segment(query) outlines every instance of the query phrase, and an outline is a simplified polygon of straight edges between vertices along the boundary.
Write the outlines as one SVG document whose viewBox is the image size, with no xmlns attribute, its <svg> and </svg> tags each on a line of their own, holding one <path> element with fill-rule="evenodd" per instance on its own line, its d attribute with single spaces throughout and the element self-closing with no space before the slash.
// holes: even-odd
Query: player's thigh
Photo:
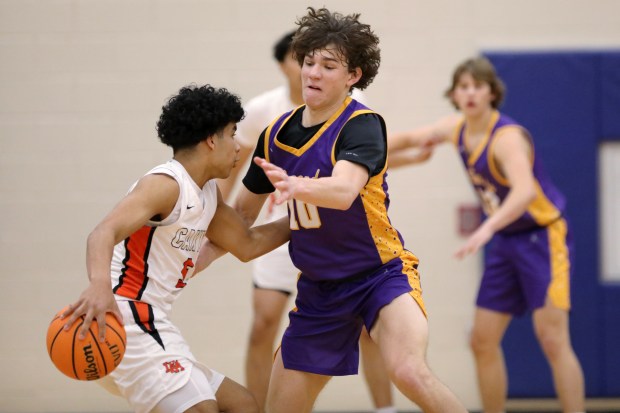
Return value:
<svg viewBox="0 0 620 413">
<path fill-rule="evenodd" d="M 375 343 L 367 330 L 365 326 L 364 325 L 361 332 L 359 341 L 362 352 L 373 352 L 378 350 L 377 344 Z"/>
<path fill-rule="evenodd" d="M 418 304 L 410 294 L 406 293 L 399 296 L 390 303 L 382 308 L 377 319 L 370 333 L 371 337 L 378 343 L 387 367 L 393 369 L 409 357 L 420 362 L 424 362 L 428 336 L 428 325 L 426 317 Z"/>
<path fill-rule="evenodd" d="M 472 329 L 471 338 L 472 344 L 477 346 L 484 345 L 496 346 L 499 345 L 512 318 L 510 314 L 500 312 L 491 310 L 485 308 L 477 307 L 474 316 L 474 324 Z"/>
<path fill-rule="evenodd" d="M 306 413 L 310 413 L 315 402 L 320 392 L 332 377 L 288 369 L 284 368 L 280 350 L 275 358 L 270 381 L 267 399 L 267 410 L 271 413 L 286 413 L 291 412 Z"/>
</svg>

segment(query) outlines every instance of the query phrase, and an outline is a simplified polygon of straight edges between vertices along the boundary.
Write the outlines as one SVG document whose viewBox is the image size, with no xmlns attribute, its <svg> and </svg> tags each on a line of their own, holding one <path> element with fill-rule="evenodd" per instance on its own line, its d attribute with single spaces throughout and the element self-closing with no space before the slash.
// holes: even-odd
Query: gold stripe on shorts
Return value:
<svg viewBox="0 0 620 413">
<path fill-rule="evenodd" d="M 547 227 L 550 252 L 551 282 L 548 288 L 547 295 L 553 305 L 558 308 L 565 310 L 570 309 L 570 264 L 569 253 L 566 241 L 567 231 L 567 222 L 563 219 L 558 219 Z"/>
<path fill-rule="evenodd" d="M 422 297 L 422 291 L 420 277 L 417 267 L 419 261 L 415 255 L 408 251 L 404 251 L 400 258 L 401 258 L 403 265 L 402 272 L 407 275 L 409 283 L 413 290 L 409 293 L 420 307 L 426 317 L 428 317 L 423 298 Z"/>
</svg>

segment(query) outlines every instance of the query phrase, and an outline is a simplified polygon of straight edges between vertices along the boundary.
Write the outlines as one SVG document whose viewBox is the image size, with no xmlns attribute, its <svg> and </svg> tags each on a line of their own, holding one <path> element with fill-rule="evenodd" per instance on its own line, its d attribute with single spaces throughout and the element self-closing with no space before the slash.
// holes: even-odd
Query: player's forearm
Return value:
<svg viewBox="0 0 620 413">
<path fill-rule="evenodd" d="M 529 206 L 536 196 L 535 187 L 527 185 L 527 187 L 511 189 L 508 195 L 498 210 L 486 220 L 483 225 L 487 225 L 494 233 L 499 231 L 507 226 L 516 220 L 524 214 Z"/>
<path fill-rule="evenodd" d="M 87 249 L 86 253 L 87 261 L 86 263 L 88 276 L 91 284 L 103 287 L 104 286 L 110 287 L 110 268 L 115 242 L 113 232 L 98 227 L 90 233 L 87 240 Z"/>
<path fill-rule="evenodd" d="M 405 149 L 391 152 L 388 157 L 388 167 L 394 169 L 403 166 L 424 162 L 429 159 L 432 153 L 431 149 L 419 149 Z"/>
<path fill-rule="evenodd" d="M 354 183 L 347 181 L 341 177 L 310 178 L 304 177 L 289 177 L 296 180 L 293 198 L 319 207 L 343 210 L 349 209 L 359 194 L 359 191 Z"/>
<path fill-rule="evenodd" d="M 240 215 L 247 227 L 250 227 L 256 220 L 265 201 L 270 194 L 262 194 L 258 195 L 250 192 L 243 184 L 238 193 L 233 206 L 236 212 Z"/>
<path fill-rule="evenodd" d="M 286 243 L 290 239 L 289 218 L 285 217 L 267 224 L 254 227 L 249 230 L 250 240 L 248 243 L 249 247 L 240 249 L 233 254 L 243 262 L 246 262 L 263 255 Z"/>
<path fill-rule="evenodd" d="M 405 132 L 400 132 L 394 133 L 389 136 L 387 142 L 388 153 L 396 152 L 413 147 L 416 147 L 420 145 L 419 141 L 419 137 L 417 137 L 413 131 L 409 131 Z"/>
</svg>

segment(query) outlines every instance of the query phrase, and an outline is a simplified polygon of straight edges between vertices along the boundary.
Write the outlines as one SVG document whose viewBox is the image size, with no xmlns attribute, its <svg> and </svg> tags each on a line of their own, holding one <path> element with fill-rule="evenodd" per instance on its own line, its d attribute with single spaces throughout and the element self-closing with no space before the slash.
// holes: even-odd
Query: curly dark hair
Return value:
<svg viewBox="0 0 620 413">
<path fill-rule="evenodd" d="M 460 109 L 452 99 L 452 95 L 462 75 L 466 73 L 470 74 L 475 80 L 489 84 L 491 91 L 495 97 L 491 105 L 494 109 L 499 108 L 503 101 L 506 93 L 506 89 L 504 84 L 497 74 L 493 65 L 488 59 L 482 56 L 470 58 L 459 64 L 453 73 L 451 86 L 445 91 L 444 96 L 448 98 L 456 109 Z"/>
<path fill-rule="evenodd" d="M 298 62 L 302 65 L 306 56 L 317 50 L 322 49 L 329 45 L 333 45 L 346 63 L 350 71 L 354 71 L 358 67 L 362 70 L 362 75 L 360 79 L 353 87 L 362 90 L 371 84 L 379 69 L 380 59 L 379 39 L 371 29 L 369 25 L 359 22 L 359 13 L 345 16 L 336 12 L 332 13 L 326 8 L 315 9 L 308 6 L 308 14 L 297 21 L 298 28 L 293 39 L 292 50 Z"/>
<path fill-rule="evenodd" d="M 197 86 L 192 84 L 181 88 L 178 94 L 171 97 L 163 107 L 157 126 L 158 135 L 162 143 L 172 147 L 174 151 L 194 146 L 211 135 L 219 133 L 231 122 L 237 123 L 244 117 L 244 111 L 239 97 L 231 93 L 226 88 L 216 88 L 210 85 Z"/>
</svg>

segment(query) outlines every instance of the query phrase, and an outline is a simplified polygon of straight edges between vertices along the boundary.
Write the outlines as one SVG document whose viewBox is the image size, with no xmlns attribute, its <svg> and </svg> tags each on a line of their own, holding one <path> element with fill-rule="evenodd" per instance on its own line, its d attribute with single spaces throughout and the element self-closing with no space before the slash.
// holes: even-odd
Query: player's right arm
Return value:
<svg viewBox="0 0 620 413">
<path fill-rule="evenodd" d="M 389 167 L 392 168 L 414 164 L 428 160 L 432 154 L 432 151 L 436 145 L 450 141 L 453 137 L 457 126 L 461 118 L 459 115 L 454 115 L 445 117 L 434 123 L 406 131 L 394 133 L 388 136 L 388 159 Z"/>
<path fill-rule="evenodd" d="M 194 267 L 194 275 L 207 268 L 214 261 L 230 251 L 240 260 L 245 261 L 264 254 L 267 250 L 253 253 L 249 250 L 241 251 L 236 250 L 243 241 L 238 240 L 248 235 L 245 231 L 254 223 L 268 194 L 258 195 L 251 193 L 243 185 L 237 196 L 234 209 L 224 203 L 222 194 L 218 199 L 218 208 L 215 215 L 210 224 L 207 234 L 207 239 L 202 246 Z M 268 251 L 280 245 L 279 244 L 274 247 L 267 246 Z M 287 232 L 288 224 L 287 218 L 285 230 Z M 250 259 L 246 254 L 254 255 Z M 276 239 L 269 239 L 269 244 Z M 232 239 L 233 245 L 229 244 Z"/>
<path fill-rule="evenodd" d="M 250 222 L 245 220 L 237 211 L 223 202 L 220 198 L 216 212 L 210 224 L 206 235 L 210 241 L 228 251 L 243 262 L 247 262 L 276 248 L 288 241 L 290 237 L 289 220 L 287 216 L 271 223 L 249 228 Z M 262 204 L 259 199 L 264 197 L 257 197 L 257 203 Z"/>
<path fill-rule="evenodd" d="M 65 325 L 67 329 L 81 314 L 85 316 L 84 322 L 79 332 L 79 339 L 84 338 L 92 322 L 95 318 L 99 326 L 99 339 L 103 342 L 105 335 L 105 312 L 112 312 L 122 324 L 122 317 L 112 293 L 110 277 L 110 266 L 115 245 L 128 237 L 152 219 L 162 220 L 171 213 L 178 198 L 180 189 L 178 183 L 172 178 L 166 175 L 154 174 L 143 177 L 131 192 L 124 197 L 112 210 L 94 229 L 88 236 L 87 245 L 87 271 L 90 282 L 88 286 L 82 293 L 76 302 L 72 303 L 62 317 L 68 317 Z"/>
</svg>

